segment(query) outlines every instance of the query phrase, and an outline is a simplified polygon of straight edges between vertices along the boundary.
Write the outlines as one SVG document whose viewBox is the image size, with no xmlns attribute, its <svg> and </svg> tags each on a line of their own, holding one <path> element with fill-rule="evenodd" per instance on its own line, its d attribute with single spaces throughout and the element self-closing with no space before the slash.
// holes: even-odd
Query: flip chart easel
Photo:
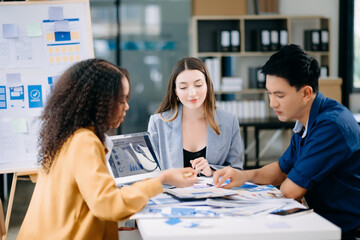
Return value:
<svg viewBox="0 0 360 240">
<path fill-rule="evenodd" d="M 36 182 L 37 174 L 37 170 L 32 170 L 34 171 L 19 172 L 15 172 L 13 175 L 12 184 L 10 193 L 9 198 L 5 222 L 6 233 L 2 240 L 6 240 L 8 232 L 10 221 L 11 214 L 13 202 L 14 201 L 15 193 L 17 182 L 19 180 L 29 180 L 33 182 L 34 183 Z M 28 174 L 29 178 L 25 178 L 24 176 L 27 176 Z"/>
<path fill-rule="evenodd" d="M 37 162 L 38 146 L 37 142 L 40 125 L 39 117 L 48 98 L 59 76 L 71 65 L 82 60 L 94 57 L 89 0 L 63 0 L 59 1 L 0 2 L 0 174 L 14 173 L 6 215 L 6 230 L 8 230 L 15 193 L 17 181 L 28 175 L 34 183 L 39 169 Z"/>
</svg>

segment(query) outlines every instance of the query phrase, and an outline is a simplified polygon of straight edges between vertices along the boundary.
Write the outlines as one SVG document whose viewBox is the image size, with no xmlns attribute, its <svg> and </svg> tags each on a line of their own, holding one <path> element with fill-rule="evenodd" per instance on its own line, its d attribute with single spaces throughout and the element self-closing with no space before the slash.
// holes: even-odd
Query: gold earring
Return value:
<svg viewBox="0 0 360 240">
<path fill-rule="evenodd" d="M 177 95 L 177 101 L 179 101 L 179 97 Z"/>
</svg>

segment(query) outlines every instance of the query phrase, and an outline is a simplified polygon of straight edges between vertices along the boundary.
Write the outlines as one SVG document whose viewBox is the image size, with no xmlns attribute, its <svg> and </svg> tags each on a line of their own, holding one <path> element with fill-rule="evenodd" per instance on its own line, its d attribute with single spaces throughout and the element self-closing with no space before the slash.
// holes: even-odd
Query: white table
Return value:
<svg viewBox="0 0 360 240">
<path fill-rule="evenodd" d="M 147 240 L 159 240 L 163 239 L 180 240 L 192 239 L 201 240 L 209 240 L 244 239 L 248 240 L 265 239 L 288 240 L 288 239 L 297 240 L 323 239 L 330 240 L 341 239 L 341 229 L 314 212 L 296 216 L 289 216 L 285 217 L 268 215 L 256 218 L 246 217 L 228 217 L 216 218 L 198 219 L 182 218 L 180 223 L 172 225 L 166 223 L 167 219 L 163 218 L 153 219 L 138 219 L 137 222 L 142 239 Z M 200 222 L 198 226 L 190 229 L 188 225 L 195 222 Z"/>
</svg>

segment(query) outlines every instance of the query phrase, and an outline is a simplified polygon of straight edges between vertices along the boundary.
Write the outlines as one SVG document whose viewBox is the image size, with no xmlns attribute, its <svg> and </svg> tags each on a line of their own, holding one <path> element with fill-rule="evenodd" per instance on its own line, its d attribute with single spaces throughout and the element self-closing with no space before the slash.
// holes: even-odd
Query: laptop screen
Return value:
<svg viewBox="0 0 360 240">
<path fill-rule="evenodd" d="M 113 136 L 109 137 L 110 142 L 108 147 L 109 151 L 106 157 L 109 171 L 115 179 L 117 186 L 137 181 L 156 176 L 160 171 L 158 159 L 154 151 L 150 138 L 149 133 L 145 132 L 137 133 Z"/>
</svg>

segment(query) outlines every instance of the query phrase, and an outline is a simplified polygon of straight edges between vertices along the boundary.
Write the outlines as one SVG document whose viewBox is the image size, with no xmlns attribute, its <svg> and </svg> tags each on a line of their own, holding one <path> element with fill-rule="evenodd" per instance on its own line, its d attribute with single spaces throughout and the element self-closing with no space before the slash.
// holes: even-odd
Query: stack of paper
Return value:
<svg viewBox="0 0 360 240">
<path fill-rule="evenodd" d="M 304 208 L 306 207 L 292 199 L 285 199 L 278 188 L 270 185 L 258 185 L 248 182 L 241 186 L 230 190 L 221 188 L 214 188 L 213 183 L 211 178 L 199 178 L 199 182 L 189 188 L 181 188 L 165 189 L 169 192 L 174 191 L 193 200 L 194 201 L 184 201 L 177 199 L 166 193 L 160 194 L 149 200 L 148 205 L 141 211 L 133 216 L 132 219 L 147 218 L 163 218 L 176 219 L 181 222 L 180 218 L 208 218 L 230 216 L 257 217 L 269 214 L 273 212 L 295 208 Z M 196 200 L 196 194 L 203 195 L 219 194 L 227 197 L 217 198 L 209 198 L 205 200 Z M 230 181 L 225 181 L 226 185 Z M 225 196 L 230 194 L 230 196 Z"/>
</svg>

